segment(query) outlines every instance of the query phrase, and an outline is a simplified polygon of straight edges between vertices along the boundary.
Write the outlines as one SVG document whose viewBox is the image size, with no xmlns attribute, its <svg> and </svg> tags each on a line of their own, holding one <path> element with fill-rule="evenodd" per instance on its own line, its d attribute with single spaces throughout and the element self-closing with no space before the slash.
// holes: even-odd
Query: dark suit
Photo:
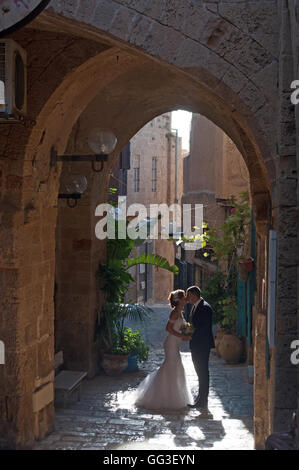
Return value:
<svg viewBox="0 0 299 470">
<path fill-rule="evenodd" d="M 200 403 L 205 405 L 207 402 L 209 391 L 209 370 L 208 366 L 209 360 L 210 349 L 215 347 L 214 339 L 212 329 L 212 316 L 213 312 L 211 306 L 203 299 L 198 305 L 193 314 L 191 322 L 192 322 L 194 330 L 190 344 L 193 364 L 199 380 L 199 392 L 196 401 L 197 401 L 200 395 Z"/>
</svg>

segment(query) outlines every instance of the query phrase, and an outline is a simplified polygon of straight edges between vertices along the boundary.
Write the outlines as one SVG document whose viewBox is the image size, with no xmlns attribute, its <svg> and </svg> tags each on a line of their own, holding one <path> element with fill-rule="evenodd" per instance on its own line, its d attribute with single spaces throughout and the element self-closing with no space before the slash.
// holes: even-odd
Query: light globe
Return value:
<svg viewBox="0 0 299 470">
<path fill-rule="evenodd" d="M 90 133 L 88 137 L 88 144 L 92 151 L 96 154 L 108 155 L 113 152 L 115 148 L 117 143 L 117 139 L 113 132 L 107 129 L 95 128 Z"/>
</svg>

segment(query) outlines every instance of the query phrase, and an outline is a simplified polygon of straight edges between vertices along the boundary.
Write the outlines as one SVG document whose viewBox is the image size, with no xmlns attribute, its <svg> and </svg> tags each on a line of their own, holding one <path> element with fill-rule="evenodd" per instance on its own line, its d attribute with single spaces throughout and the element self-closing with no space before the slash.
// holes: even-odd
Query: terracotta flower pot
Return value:
<svg viewBox="0 0 299 470">
<path fill-rule="evenodd" d="M 119 375 L 127 368 L 128 364 L 128 360 L 129 354 L 125 355 L 119 355 L 109 354 L 107 353 L 103 355 L 102 363 L 101 364 L 104 371 L 108 376 L 115 376 Z"/>
<path fill-rule="evenodd" d="M 226 334 L 222 338 L 219 347 L 219 352 L 221 356 L 227 363 L 232 364 L 236 364 L 240 362 L 243 352 L 243 344 L 241 340 L 237 336 L 233 334 Z"/>
<path fill-rule="evenodd" d="M 216 333 L 214 341 L 215 342 L 215 346 L 216 352 L 219 357 L 221 357 L 219 350 L 219 346 L 223 337 L 226 333 L 224 330 L 219 329 Z"/>
</svg>

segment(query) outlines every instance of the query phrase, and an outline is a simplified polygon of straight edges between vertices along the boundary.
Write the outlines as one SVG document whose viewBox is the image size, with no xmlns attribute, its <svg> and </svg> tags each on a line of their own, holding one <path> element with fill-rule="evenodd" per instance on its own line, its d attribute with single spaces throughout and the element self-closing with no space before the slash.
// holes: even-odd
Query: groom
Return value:
<svg viewBox="0 0 299 470">
<path fill-rule="evenodd" d="M 187 294 L 186 298 L 187 302 L 193 304 L 190 314 L 189 322 L 193 324 L 194 330 L 190 344 L 192 359 L 199 383 L 199 391 L 194 404 L 188 406 L 199 408 L 206 409 L 208 405 L 209 383 L 209 359 L 210 349 L 215 347 L 212 329 L 212 308 L 201 296 L 200 288 L 196 286 L 192 286 L 187 289 L 186 294 Z"/>
</svg>

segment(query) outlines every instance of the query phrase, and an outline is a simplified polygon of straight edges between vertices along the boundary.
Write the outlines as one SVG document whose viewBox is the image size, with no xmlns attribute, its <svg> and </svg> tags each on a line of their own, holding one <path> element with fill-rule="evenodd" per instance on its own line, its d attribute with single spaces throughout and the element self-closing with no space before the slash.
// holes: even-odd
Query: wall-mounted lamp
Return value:
<svg viewBox="0 0 299 470">
<path fill-rule="evenodd" d="M 58 194 L 58 198 L 67 199 L 67 205 L 71 208 L 76 207 L 78 199 L 80 199 L 82 194 L 86 191 L 87 187 L 87 180 L 85 176 L 77 175 L 71 175 L 68 179 L 64 184 L 64 188 L 65 192 Z M 72 200 L 74 201 L 73 203 L 69 202 Z"/>
<path fill-rule="evenodd" d="M 88 145 L 95 154 L 83 155 L 57 155 L 57 152 L 52 146 L 51 153 L 50 165 L 55 167 L 58 161 L 69 162 L 92 162 L 92 167 L 93 171 L 98 172 L 103 171 L 104 161 L 108 160 L 109 154 L 113 152 L 115 148 L 117 143 L 117 139 L 115 135 L 109 130 L 97 128 L 91 131 L 88 138 Z M 95 162 L 101 162 L 101 165 L 99 169 L 96 169 Z"/>
</svg>

